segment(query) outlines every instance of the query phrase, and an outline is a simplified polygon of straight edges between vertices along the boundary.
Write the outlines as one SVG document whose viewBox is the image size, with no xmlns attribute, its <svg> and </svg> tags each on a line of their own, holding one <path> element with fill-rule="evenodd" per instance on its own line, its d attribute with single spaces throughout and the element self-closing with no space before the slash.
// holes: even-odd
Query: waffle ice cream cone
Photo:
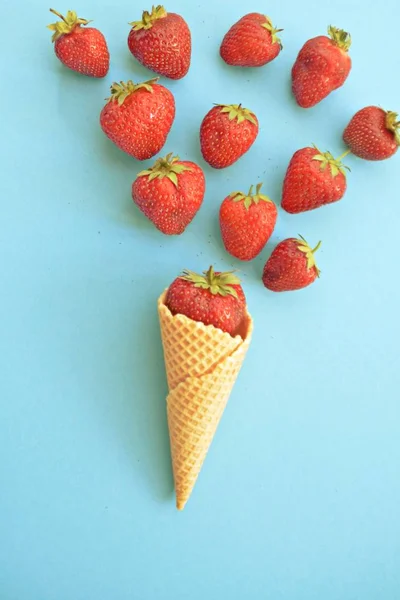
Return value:
<svg viewBox="0 0 400 600">
<path fill-rule="evenodd" d="M 167 412 L 177 509 L 182 510 L 190 496 L 213 438 L 248 349 L 251 339 L 253 325 L 251 317 L 247 312 L 239 335 L 234 337 L 210 325 L 205 325 L 178 314 L 173 316 L 165 304 L 166 291 L 158 299 L 158 309 L 169 392 L 167 399 Z"/>
</svg>

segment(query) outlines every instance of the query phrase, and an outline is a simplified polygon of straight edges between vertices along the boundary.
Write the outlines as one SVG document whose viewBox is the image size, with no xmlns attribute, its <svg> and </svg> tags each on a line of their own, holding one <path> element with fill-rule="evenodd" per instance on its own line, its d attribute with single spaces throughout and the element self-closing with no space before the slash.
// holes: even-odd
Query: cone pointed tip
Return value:
<svg viewBox="0 0 400 600">
<path fill-rule="evenodd" d="M 176 504 L 176 508 L 180 511 L 182 511 L 184 509 L 186 502 L 186 500 L 183 500 L 177 499 Z"/>
</svg>

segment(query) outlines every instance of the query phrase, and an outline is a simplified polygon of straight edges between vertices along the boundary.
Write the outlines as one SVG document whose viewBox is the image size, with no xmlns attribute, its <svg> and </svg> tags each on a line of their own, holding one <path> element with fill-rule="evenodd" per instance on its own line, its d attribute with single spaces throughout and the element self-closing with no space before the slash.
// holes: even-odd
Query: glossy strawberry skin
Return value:
<svg viewBox="0 0 400 600">
<path fill-rule="evenodd" d="M 276 246 L 264 267 L 263 275 L 262 279 L 265 287 L 272 291 L 276 292 L 291 291 L 301 289 L 313 283 L 318 276 L 318 271 L 315 266 L 310 269 L 307 268 L 307 259 L 304 253 L 298 249 L 298 241 L 294 238 L 289 238 L 281 242 Z"/>
<path fill-rule="evenodd" d="M 201 206 L 205 192 L 205 178 L 202 169 L 193 162 L 185 161 L 178 162 L 190 169 L 178 175 L 178 187 L 167 177 L 161 179 L 155 178 L 150 181 L 148 176 L 137 177 L 132 186 L 132 199 L 139 208 L 154 224 L 161 232 L 167 235 L 180 235 L 195 216 Z"/>
<path fill-rule="evenodd" d="M 260 67 L 270 62 L 277 57 L 280 52 L 282 46 L 277 42 L 273 43 L 271 32 L 262 26 L 267 20 L 265 16 L 259 13 L 250 13 L 243 17 L 231 27 L 224 37 L 220 49 L 221 58 L 228 64 L 233 66 L 252 67 Z"/>
<path fill-rule="evenodd" d="M 277 208 L 273 202 L 261 201 L 258 203 L 252 203 L 247 209 L 243 201 L 236 202 L 230 195 L 224 199 L 221 205 L 219 215 L 221 234 L 226 251 L 239 260 L 248 261 L 256 257 L 262 250 L 268 241 L 273 232 L 277 218 Z"/>
<path fill-rule="evenodd" d="M 346 177 L 340 171 L 334 178 L 329 165 L 323 170 L 321 170 L 321 163 L 312 159 L 320 152 L 313 147 L 307 147 L 296 151 L 290 162 L 284 179 L 282 201 L 281 206 L 286 212 L 294 214 L 312 210 L 337 201 L 343 197 L 347 187 Z"/>
<path fill-rule="evenodd" d="M 105 134 L 122 150 L 138 160 L 145 160 L 151 158 L 161 150 L 165 143 L 175 117 L 175 102 L 173 94 L 164 86 L 152 83 L 153 93 L 143 88 L 129 95 L 121 105 L 114 101 L 107 102 L 100 115 L 100 124 Z"/>
<path fill-rule="evenodd" d="M 128 47 L 135 58 L 143 65 L 149 69 L 161 75 L 175 80 L 183 78 L 188 72 L 191 61 L 191 34 L 188 25 L 180 15 L 173 13 L 168 13 L 166 17 L 157 20 L 150 29 L 143 29 L 136 31 L 132 28 L 128 37 Z"/>
<path fill-rule="evenodd" d="M 236 298 L 232 295 L 223 296 L 219 294 L 213 295 L 209 289 L 196 288 L 192 283 L 180 278 L 176 278 L 167 290 L 166 303 L 172 314 L 182 314 L 195 321 L 204 323 L 206 325 L 212 325 L 217 328 L 232 335 L 236 334 L 243 320 L 246 308 L 246 299 L 241 285 L 232 285 L 237 294 L 238 298 Z"/>
<path fill-rule="evenodd" d="M 357 156 L 366 160 L 376 161 L 388 159 L 396 153 L 398 146 L 396 142 L 394 133 L 386 128 L 386 111 L 377 106 L 370 106 L 362 109 L 355 114 L 347 126 L 344 132 L 343 137 L 344 142 L 348 145 L 352 153 Z"/>
<path fill-rule="evenodd" d="M 94 28 L 83 28 L 79 25 L 74 28 L 72 32 L 61 36 L 55 42 L 54 47 L 56 55 L 62 63 L 70 69 L 90 77 L 103 78 L 108 72 L 110 59 L 107 44 L 105 38 L 101 32 Z"/>
<path fill-rule="evenodd" d="M 308 40 L 300 51 L 292 70 L 292 90 L 298 105 L 304 108 L 309 108 L 317 104 L 335 90 L 343 85 L 351 71 L 351 59 L 348 53 L 339 47 L 327 36 L 320 36 Z"/>
<path fill-rule="evenodd" d="M 209 111 L 202 122 L 200 130 L 200 138 L 201 150 L 204 160 L 212 167 L 218 169 L 226 168 L 234 163 L 247 152 L 254 142 L 258 134 L 259 128 L 257 119 L 254 114 L 256 125 L 247 120 L 238 123 L 236 119 L 230 120 L 227 113 L 222 113 L 220 107 L 216 106 Z"/>
</svg>

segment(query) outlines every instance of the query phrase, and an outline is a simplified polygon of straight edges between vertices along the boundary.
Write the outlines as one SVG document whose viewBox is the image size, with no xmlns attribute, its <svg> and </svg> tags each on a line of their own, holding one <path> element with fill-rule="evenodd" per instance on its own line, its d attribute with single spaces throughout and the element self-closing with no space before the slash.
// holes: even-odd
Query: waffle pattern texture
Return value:
<svg viewBox="0 0 400 600">
<path fill-rule="evenodd" d="M 251 316 L 247 313 L 239 335 L 234 337 L 212 326 L 194 321 L 182 315 L 173 316 L 164 303 L 166 292 L 158 299 L 158 310 L 169 391 L 167 399 L 167 412 L 177 509 L 182 510 L 190 496 L 213 438 L 250 344 L 253 326 Z"/>
</svg>

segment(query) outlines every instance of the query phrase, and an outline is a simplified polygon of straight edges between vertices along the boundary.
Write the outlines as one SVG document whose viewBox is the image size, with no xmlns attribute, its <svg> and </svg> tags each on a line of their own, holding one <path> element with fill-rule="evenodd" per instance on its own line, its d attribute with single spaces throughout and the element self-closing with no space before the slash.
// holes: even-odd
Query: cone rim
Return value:
<svg viewBox="0 0 400 600">
<path fill-rule="evenodd" d="M 206 325 L 200 321 L 196 321 L 180 313 L 173 315 L 168 307 L 165 303 L 166 296 L 169 288 L 166 288 L 159 297 L 157 303 L 159 311 L 163 310 L 167 311 L 169 317 L 173 319 L 174 321 L 179 322 L 183 325 L 186 323 L 194 323 L 199 329 L 203 329 L 210 332 L 212 334 L 214 332 L 225 337 L 239 341 L 238 338 L 241 340 L 239 345 L 245 342 L 251 336 L 253 328 L 253 320 L 246 305 L 244 317 L 237 334 L 233 336 L 227 332 L 225 332 L 211 324 L 210 325 Z"/>
</svg>

